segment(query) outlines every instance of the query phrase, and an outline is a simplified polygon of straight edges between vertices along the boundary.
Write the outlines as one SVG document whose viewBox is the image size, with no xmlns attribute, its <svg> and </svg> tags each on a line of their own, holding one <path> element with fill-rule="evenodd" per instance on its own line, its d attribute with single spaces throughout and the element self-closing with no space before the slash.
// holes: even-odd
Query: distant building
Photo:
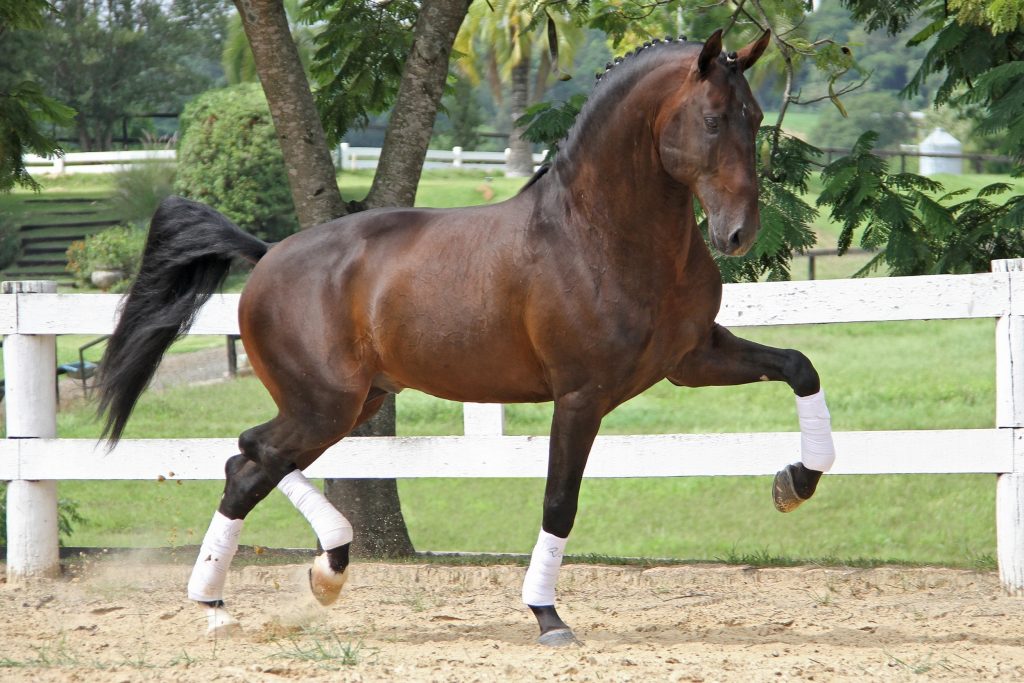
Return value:
<svg viewBox="0 0 1024 683">
<path fill-rule="evenodd" d="M 919 161 L 919 174 L 926 176 L 944 173 L 949 174 L 962 174 L 962 158 L 954 158 L 934 156 L 926 156 L 930 153 L 951 154 L 962 154 L 962 143 L 943 129 L 936 127 L 919 145 L 919 150 L 921 154 Z"/>
</svg>

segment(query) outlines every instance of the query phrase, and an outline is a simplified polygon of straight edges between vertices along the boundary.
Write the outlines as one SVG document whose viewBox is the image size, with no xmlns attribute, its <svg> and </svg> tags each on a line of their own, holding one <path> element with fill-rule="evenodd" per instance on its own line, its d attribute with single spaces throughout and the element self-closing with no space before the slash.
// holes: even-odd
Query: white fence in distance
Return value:
<svg viewBox="0 0 1024 683">
<path fill-rule="evenodd" d="M 992 274 L 726 285 L 718 322 L 730 327 L 795 324 L 969 318 L 996 318 L 996 417 L 993 429 L 838 432 L 835 474 L 943 473 L 998 473 L 996 512 L 999 569 L 1003 587 L 1011 594 L 1024 596 L 1024 260 L 994 261 Z M 7 439 L 0 442 L 0 480 L 8 480 L 8 580 L 57 572 L 56 481 L 75 479 L 222 479 L 224 460 L 238 451 L 234 439 L 127 439 L 111 452 L 91 440 L 55 439 L 54 334 L 109 334 L 117 317 L 117 294 L 57 294 L 47 283 L 4 283 L 4 295 L 0 295 L 0 332 L 5 336 L 4 357 L 7 374 Z M 504 436 L 501 407 L 467 404 L 464 437 L 383 437 L 346 440 L 331 448 L 307 471 L 311 477 L 544 477 L 546 468 L 548 437 Z M 587 477 L 655 477 L 709 475 L 769 475 L 799 457 L 799 432 L 772 433 L 599 436 L 586 470 Z M 190 334 L 237 334 L 237 295 L 217 295 L 203 308 Z M 833 395 L 843 391 L 824 380 Z"/>
<path fill-rule="evenodd" d="M 49 158 L 29 154 L 24 157 L 24 162 L 30 173 L 56 175 L 115 173 L 130 169 L 140 164 L 158 161 L 169 162 L 176 162 L 176 150 L 172 149 L 157 150 L 114 151 L 69 153 Z"/>
<path fill-rule="evenodd" d="M 157 161 L 176 162 L 176 149 L 159 150 L 118 151 L 71 153 L 52 158 L 47 158 L 34 155 L 26 155 L 24 161 L 31 174 L 67 175 L 86 173 L 113 173 L 131 169 L 137 165 Z M 448 150 L 428 150 L 425 161 L 425 168 L 469 168 L 489 170 L 505 170 L 511 150 L 496 152 L 462 150 L 461 146 Z M 372 147 L 354 147 L 342 142 L 332 153 L 335 165 L 345 170 L 368 169 L 376 168 L 382 148 Z M 532 155 L 535 166 L 543 162 L 546 152 Z"/>
</svg>

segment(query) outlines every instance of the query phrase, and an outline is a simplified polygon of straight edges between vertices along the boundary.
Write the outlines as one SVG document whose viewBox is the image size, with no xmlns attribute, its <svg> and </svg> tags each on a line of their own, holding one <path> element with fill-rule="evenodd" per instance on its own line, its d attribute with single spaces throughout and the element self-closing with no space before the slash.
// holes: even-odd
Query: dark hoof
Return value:
<svg viewBox="0 0 1024 683">
<path fill-rule="evenodd" d="M 790 512 L 794 510 L 807 499 L 799 496 L 796 491 L 792 474 L 792 464 L 781 470 L 775 475 L 772 492 L 774 505 L 778 511 L 785 513 Z"/>
<path fill-rule="evenodd" d="M 563 647 L 574 644 L 578 645 L 579 643 L 571 629 L 567 628 L 561 629 L 554 629 L 541 634 L 538 639 L 539 644 L 549 647 Z"/>
</svg>

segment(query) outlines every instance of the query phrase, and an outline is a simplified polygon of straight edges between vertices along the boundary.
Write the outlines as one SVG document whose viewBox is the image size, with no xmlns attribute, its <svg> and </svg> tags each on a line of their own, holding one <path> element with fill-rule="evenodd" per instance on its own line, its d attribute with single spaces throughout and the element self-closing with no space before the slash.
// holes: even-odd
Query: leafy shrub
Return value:
<svg viewBox="0 0 1024 683">
<path fill-rule="evenodd" d="M 137 227 L 123 225 L 111 228 L 72 243 L 66 252 L 68 261 L 66 269 L 75 276 L 76 281 L 82 286 L 91 286 L 90 275 L 94 270 L 123 270 L 127 278 L 114 287 L 114 291 L 123 291 L 138 271 L 146 237 L 145 231 Z"/>
<path fill-rule="evenodd" d="M 17 260 L 21 252 L 21 245 L 17 227 L 9 217 L 4 216 L 0 216 L 0 270 L 7 268 Z"/>
<path fill-rule="evenodd" d="M 278 240 L 296 231 L 298 226 L 290 193 L 286 169 L 265 98 L 259 84 L 243 84 L 228 88 L 206 92 L 187 105 L 181 117 L 182 137 L 179 146 L 176 191 L 185 196 L 211 205 L 224 213 L 243 228 L 268 240 Z"/>
<path fill-rule="evenodd" d="M 162 200 L 173 193 L 176 173 L 175 164 L 164 159 L 134 164 L 114 175 L 115 190 L 112 202 L 113 210 L 124 222 L 143 223 L 148 221 Z"/>
</svg>

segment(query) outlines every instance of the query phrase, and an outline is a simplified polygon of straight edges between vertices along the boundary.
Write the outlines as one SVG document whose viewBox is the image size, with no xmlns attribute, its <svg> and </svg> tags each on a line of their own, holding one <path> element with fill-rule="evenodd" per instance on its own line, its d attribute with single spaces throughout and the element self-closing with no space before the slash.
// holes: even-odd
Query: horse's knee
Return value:
<svg viewBox="0 0 1024 683">
<path fill-rule="evenodd" d="M 798 396 L 808 396 L 818 392 L 820 388 L 820 381 L 818 373 L 808 358 L 798 350 L 788 349 L 784 351 L 786 355 L 783 371 L 787 382 Z"/>
<path fill-rule="evenodd" d="M 228 459 L 225 465 L 226 478 L 224 492 L 218 510 L 230 519 L 244 519 L 257 504 L 270 493 L 286 472 L 283 472 L 278 476 L 242 455 L 235 455 Z"/>
</svg>

